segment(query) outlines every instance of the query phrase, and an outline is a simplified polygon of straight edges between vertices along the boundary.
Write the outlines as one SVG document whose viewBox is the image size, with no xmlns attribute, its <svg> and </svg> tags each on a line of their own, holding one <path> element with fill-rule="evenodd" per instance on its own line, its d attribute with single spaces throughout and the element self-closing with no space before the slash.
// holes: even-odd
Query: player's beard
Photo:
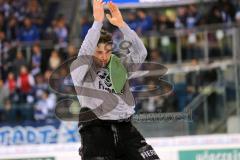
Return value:
<svg viewBox="0 0 240 160">
<path fill-rule="evenodd" d="M 102 61 L 100 61 L 100 66 L 103 68 L 105 68 L 107 63 L 108 62 Z"/>
<path fill-rule="evenodd" d="M 94 60 L 97 66 L 103 68 L 105 68 L 108 64 L 108 62 L 106 61 L 101 60 L 95 57 L 94 56 Z"/>
</svg>

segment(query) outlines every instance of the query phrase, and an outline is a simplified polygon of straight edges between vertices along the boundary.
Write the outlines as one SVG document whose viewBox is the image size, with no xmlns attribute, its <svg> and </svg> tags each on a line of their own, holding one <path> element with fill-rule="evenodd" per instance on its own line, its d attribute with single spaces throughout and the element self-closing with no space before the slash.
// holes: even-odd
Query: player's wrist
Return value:
<svg viewBox="0 0 240 160">
<path fill-rule="evenodd" d="M 103 22 L 103 20 L 100 20 L 94 19 L 93 23 L 95 23 L 102 24 Z"/>
<path fill-rule="evenodd" d="M 101 23 L 103 23 L 103 19 L 96 19 L 95 17 L 94 21 L 95 23 L 95 21 Z"/>
<path fill-rule="evenodd" d="M 122 22 L 118 24 L 118 28 L 122 28 L 125 27 L 125 22 L 123 20 Z"/>
<path fill-rule="evenodd" d="M 103 22 L 94 20 L 92 28 L 100 30 L 103 25 Z"/>
</svg>

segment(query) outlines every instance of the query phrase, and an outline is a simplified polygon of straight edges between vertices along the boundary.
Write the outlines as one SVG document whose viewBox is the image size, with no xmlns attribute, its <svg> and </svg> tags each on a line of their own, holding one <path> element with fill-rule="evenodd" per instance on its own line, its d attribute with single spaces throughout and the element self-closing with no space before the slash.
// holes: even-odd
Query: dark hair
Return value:
<svg viewBox="0 0 240 160">
<path fill-rule="evenodd" d="M 103 29 L 101 29 L 100 33 L 100 37 L 98 43 L 98 44 L 101 43 L 107 43 L 112 44 L 113 43 L 112 40 L 112 34 Z"/>
</svg>

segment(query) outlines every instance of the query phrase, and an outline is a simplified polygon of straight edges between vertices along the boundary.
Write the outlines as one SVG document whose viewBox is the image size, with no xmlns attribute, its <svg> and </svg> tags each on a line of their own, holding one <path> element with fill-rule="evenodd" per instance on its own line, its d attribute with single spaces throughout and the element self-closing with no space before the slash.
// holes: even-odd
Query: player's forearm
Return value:
<svg viewBox="0 0 240 160">
<path fill-rule="evenodd" d="M 93 1 L 93 10 L 94 22 L 91 28 L 89 29 L 87 34 L 79 50 L 78 57 L 76 60 L 74 60 L 70 66 L 72 81 L 73 79 L 74 86 L 77 86 L 82 85 L 83 80 L 90 68 L 92 64 L 93 60 L 92 56 L 93 56 L 99 40 L 100 36 L 100 31 L 103 25 L 104 13 L 103 4 L 99 1 Z"/>
<path fill-rule="evenodd" d="M 129 41 L 131 44 L 130 48 L 129 46 L 130 54 L 130 55 L 135 62 L 140 63 L 144 62 L 144 59 L 145 61 L 147 55 L 147 51 L 142 41 L 134 30 L 132 30 L 124 21 L 124 25 L 120 27 L 119 28 L 122 33 L 123 33 L 125 42 L 126 41 Z"/>
<path fill-rule="evenodd" d="M 87 34 L 82 44 L 78 54 L 79 57 L 75 60 L 72 63 L 70 67 L 72 80 L 73 80 L 74 85 L 80 85 L 85 76 L 89 69 L 92 63 L 92 57 L 94 53 L 97 46 L 98 41 L 100 37 L 100 31 L 103 24 L 101 23 L 103 22 L 95 21 L 94 22 L 91 28 L 89 29 Z"/>
<path fill-rule="evenodd" d="M 89 29 L 87 34 L 83 42 L 79 51 L 78 56 L 83 55 L 93 55 L 95 50 L 97 46 L 98 41 L 100 37 L 100 31 L 103 25 L 103 23 L 98 21 L 94 21 L 94 22 L 91 28 Z"/>
</svg>

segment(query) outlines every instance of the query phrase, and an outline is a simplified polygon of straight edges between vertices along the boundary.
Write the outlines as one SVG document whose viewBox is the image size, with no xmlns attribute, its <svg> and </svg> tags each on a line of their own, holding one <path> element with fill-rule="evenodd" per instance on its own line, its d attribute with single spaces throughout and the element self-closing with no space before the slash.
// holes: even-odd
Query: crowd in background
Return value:
<svg viewBox="0 0 240 160">
<path fill-rule="evenodd" d="M 60 97 L 49 88 L 48 80 L 54 70 L 65 60 L 77 55 L 77 48 L 69 42 L 69 29 L 64 15 L 59 15 L 48 23 L 45 16 L 43 1 L 39 0 L 0 0 L 0 67 L 1 71 L 0 76 L 0 122 L 28 120 L 42 120 L 54 118 L 54 109 Z M 184 28 L 191 29 L 198 26 L 209 24 L 216 24 L 220 23 L 231 24 L 235 22 L 240 22 L 240 13 L 230 1 L 225 1 L 217 3 L 211 4 L 207 10 L 203 9 L 197 5 L 182 6 L 159 11 L 155 10 L 151 11 L 147 9 L 128 10 L 124 12 L 125 22 L 141 37 L 151 37 L 152 33 L 161 33 L 168 29 L 182 29 Z M 182 111 L 187 104 L 198 94 L 198 85 L 205 85 L 200 83 L 190 81 L 186 79 L 183 83 L 175 83 L 176 89 L 168 98 L 151 98 L 138 104 L 136 108 L 139 112 L 153 112 Z M 148 51 L 148 60 L 153 62 L 168 63 L 176 63 L 176 37 L 166 37 L 153 41 L 158 44 L 154 46 L 150 43 L 145 43 Z M 202 57 L 202 50 L 194 45 L 199 37 L 196 34 L 195 37 L 188 38 L 189 42 L 193 42 L 188 47 L 182 48 L 184 54 L 183 59 L 192 59 Z M 79 38 L 83 40 L 92 24 L 88 16 L 81 19 L 81 31 Z M 119 40 L 119 30 L 109 24 L 105 24 L 106 29 L 113 33 L 114 40 Z M 215 80 L 207 80 L 203 78 L 207 75 L 202 75 L 196 78 L 209 83 Z M 66 75 L 66 70 L 62 69 L 59 74 Z M 217 52 L 215 48 L 213 48 L 213 55 Z M 225 47 L 226 52 L 229 47 Z M 43 46 L 41 42 L 45 42 Z"/>
<path fill-rule="evenodd" d="M 0 0 L 0 67 L 1 71 L 0 76 L 0 121 L 8 122 L 8 121 L 31 120 L 43 120 L 47 118 L 54 118 L 54 110 L 58 97 L 49 89 L 48 80 L 51 75 L 52 71 L 56 69 L 67 58 L 75 56 L 77 53 L 76 47 L 68 43 L 68 36 L 69 32 L 64 15 L 59 15 L 55 18 L 51 20 L 51 24 L 47 25 L 47 21 L 43 6 L 43 1 L 33 0 Z"/>
<path fill-rule="evenodd" d="M 199 26 L 204 25 L 225 23 L 230 24 L 240 20 L 240 12 L 236 6 L 230 1 L 226 0 L 220 0 L 219 2 L 211 3 L 209 5 L 205 3 L 200 5 L 195 4 L 191 4 L 186 6 L 180 6 L 168 8 L 137 9 L 123 10 L 122 12 L 125 20 L 130 27 L 130 28 L 134 30 L 140 35 L 146 34 L 147 32 L 151 32 L 155 31 L 159 32 L 161 31 L 165 31 L 165 29 L 176 29 L 185 28 L 190 29 Z M 81 39 L 85 39 L 84 38 L 90 26 L 91 27 L 92 22 L 90 17 L 85 17 L 81 20 L 82 30 L 81 35 Z M 106 26 L 106 29 L 113 31 L 117 29 L 111 26 L 113 25 Z"/>
<path fill-rule="evenodd" d="M 123 15 L 125 22 L 129 25 L 131 29 L 135 30 L 139 36 L 141 36 L 149 52 L 158 52 L 158 56 L 154 56 L 158 62 L 169 63 L 176 63 L 177 55 L 176 51 L 177 45 L 177 40 L 173 33 L 180 30 L 185 29 L 185 35 L 181 36 L 182 45 L 182 58 L 185 60 L 199 59 L 203 58 L 204 52 L 203 54 L 204 47 L 201 45 L 205 42 L 203 31 L 199 33 L 195 28 L 207 25 L 214 25 L 221 24 L 230 25 L 236 23 L 240 24 L 240 10 L 231 1 L 225 0 L 220 0 L 219 2 L 199 4 L 192 4 L 184 6 L 175 6 L 167 8 L 136 9 L 122 10 Z M 223 48 L 224 54 L 229 55 L 228 38 L 220 35 L 226 35 L 223 30 L 219 30 L 217 34 L 214 32 L 208 34 L 209 44 L 211 46 L 210 55 L 212 57 L 219 57 L 221 55 L 217 48 L 221 48 L 218 42 L 223 41 L 224 45 Z M 92 19 L 88 17 L 81 18 L 81 27 L 82 29 L 80 35 L 82 41 L 92 24 Z M 105 28 L 112 33 L 115 40 L 121 39 L 121 35 L 122 35 L 118 29 L 106 21 L 104 25 Z M 170 32 L 172 34 L 166 34 Z"/>
</svg>

